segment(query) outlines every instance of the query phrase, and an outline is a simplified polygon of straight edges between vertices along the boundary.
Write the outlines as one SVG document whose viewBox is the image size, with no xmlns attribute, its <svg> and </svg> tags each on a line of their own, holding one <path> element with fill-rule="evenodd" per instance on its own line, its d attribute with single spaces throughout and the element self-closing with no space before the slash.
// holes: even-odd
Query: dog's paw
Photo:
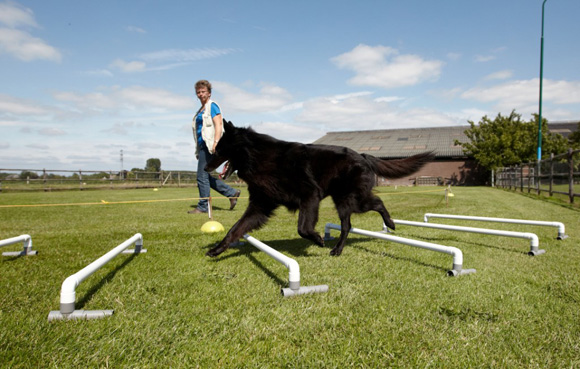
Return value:
<svg viewBox="0 0 580 369">
<path fill-rule="evenodd" d="M 215 257 L 219 255 L 224 252 L 226 248 L 218 246 L 213 248 L 206 253 L 206 256 L 213 257 Z"/>
<path fill-rule="evenodd" d="M 389 221 L 384 224 L 389 228 L 393 230 L 395 230 L 395 224 L 391 218 L 390 218 L 387 220 Z"/>
<path fill-rule="evenodd" d="M 325 247 L 325 244 L 323 239 L 321 238 L 323 237 L 318 236 L 316 240 L 315 239 L 315 244 L 319 246 L 320 247 Z"/>
<path fill-rule="evenodd" d="M 337 249 L 339 248 L 335 247 L 330 251 L 330 255 L 333 256 L 340 256 L 342 252 L 342 249 Z"/>
</svg>

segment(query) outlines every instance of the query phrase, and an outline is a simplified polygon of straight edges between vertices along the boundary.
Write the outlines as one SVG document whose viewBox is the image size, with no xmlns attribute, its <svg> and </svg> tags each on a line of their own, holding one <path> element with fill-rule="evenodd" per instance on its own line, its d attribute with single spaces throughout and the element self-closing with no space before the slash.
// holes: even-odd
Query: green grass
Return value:
<svg viewBox="0 0 580 369">
<path fill-rule="evenodd" d="M 559 221 L 564 222 L 569 239 L 556 242 L 557 229 L 458 221 L 449 224 L 517 230 L 536 233 L 546 254 L 530 258 L 528 240 L 400 226 L 395 235 L 461 248 L 464 254 L 464 268 L 476 268 L 478 273 L 454 278 L 445 276 L 452 263 L 451 256 L 351 234 L 341 257 L 329 257 L 330 248 L 320 248 L 296 235 L 297 215 L 280 208 L 267 225 L 251 235 L 299 261 L 302 285 L 329 284 L 329 293 L 282 298 L 279 289 L 287 286 L 288 270 L 250 245 L 230 249 L 214 260 L 204 255 L 224 234 L 202 234 L 200 228 L 208 217 L 186 214 L 197 195 L 196 189 L 125 190 L 39 193 L 0 193 L 0 205 L 71 204 L 66 206 L 0 207 L 0 239 L 30 233 L 38 256 L 0 258 L 0 367 L 15 368 L 122 368 L 236 368 L 457 367 L 572 368 L 580 366 L 580 290 L 580 211 L 497 188 L 455 188 L 447 208 L 442 188 L 380 188 L 381 195 L 393 218 L 421 221 L 425 211 Z M 47 322 L 48 312 L 59 308 L 60 287 L 64 279 L 138 232 L 142 233 L 147 253 L 135 256 L 120 255 L 77 287 L 77 310 L 115 309 L 114 316 L 99 320 Z M 242 214 L 248 202 L 243 197 L 233 212 L 225 199 L 215 201 L 215 217 L 228 229 Z M 380 231 L 382 222 L 376 212 L 353 216 L 353 227 Z M 331 201 L 322 202 L 318 230 L 322 233 L 325 222 L 339 222 Z M 18 250 L 21 245 L 11 245 L 0 251 Z"/>
</svg>

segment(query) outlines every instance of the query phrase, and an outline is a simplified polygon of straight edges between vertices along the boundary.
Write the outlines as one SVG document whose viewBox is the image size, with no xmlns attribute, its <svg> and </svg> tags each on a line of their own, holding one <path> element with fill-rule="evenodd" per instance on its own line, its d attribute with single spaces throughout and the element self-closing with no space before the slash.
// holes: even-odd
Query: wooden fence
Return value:
<svg viewBox="0 0 580 369">
<path fill-rule="evenodd" d="M 555 155 L 551 154 L 549 159 L 545 159 L 535 163 L 524 163 L 510 167 L 500 168 L 494 171 L 494 185 L 498 187 L 530 192 L 535 191 L 538 195 L 542 193 L 547 193 L 550 197 L 555 194 L 559 194 L 567 196 L 570 203 L 574 203 L 574 197 L 580 197 L 580 193 L 575 190 L 575 186 L 580 185 L 580 150 L 575 150 L 569 149 L 567 153 L 559 155 Z"/>
<path fill-rule="evenodd" d="M 165 187 L 193 187 L 197 185 L 197 173 L 193 171 L 181 171 L 177 170 L 153 172 L 137 171 L 133 172 L 123 171 L 67 170 L 29 169 L 18 169 L 0 168 L 0 191 L 52 191 L 77 189 L 81 190 L 100 189 L 142 188 Z M 234 182 L 239 181 L 235 173 L 227 180 Z"/>
</svg>

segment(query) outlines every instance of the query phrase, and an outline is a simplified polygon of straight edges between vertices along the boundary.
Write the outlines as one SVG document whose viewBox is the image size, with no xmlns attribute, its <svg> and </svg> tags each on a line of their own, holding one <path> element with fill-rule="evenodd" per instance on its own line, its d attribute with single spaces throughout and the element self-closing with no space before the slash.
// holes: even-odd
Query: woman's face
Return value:
<svg viewBox="0 0 580 369">
<path fill-rule="evenodd" d="M 196 90 L 196 94 L 202 105 L 205 105 L 211 96 L 211 94 L 207 88 L 208 87 L 201 87 L 197 89 Z"/>
</svg>

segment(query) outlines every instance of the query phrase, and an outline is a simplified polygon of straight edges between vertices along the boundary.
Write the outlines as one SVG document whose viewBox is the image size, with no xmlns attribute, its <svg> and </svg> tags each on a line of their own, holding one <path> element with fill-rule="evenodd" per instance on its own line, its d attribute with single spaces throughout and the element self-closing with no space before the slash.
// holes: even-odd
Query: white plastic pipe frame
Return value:
<svg viewBox="0 0 580 369">
<path fill-rule="evenodd" d="M 260 241 L 246 234 L 242 237 L 251 244 L 285 266 L 289 271 L 289 288 L 281 288 L 281 294 L 286 297 L 311 293 L 322 293 L 328 291 L 328 285 L 308 286 L 300 286 L 300 271 L 299 264 L 293 259 L 288 257 Z"/>
<path fill-rule="evenodd" d="M 558 227 L 558 234 L 557 239 L 562 240 L 569 237 L 565 234 L 565 226 L 562 222 L 539 221 L 518 219 L 502 218 L 488 217 L 470 216 L 458 215 L 444 214 L 426 213 L 424 216 L 424 222 L 428 222 L 430 218 L 439 218 L 452 219 L 465 220 L 482 221 L 528 225 L 556 227 Z"/>
<path fill-rule="evenodd" d="M 467 227 L 438 224 L 415 222 L 411 221 L 399 220 L 392 219 L 395 224 L 430 228 L 454 231 L 474 233 L 519 238 L 530 239 L 530 250 L 527 255 L 534 256 L 547 252 L 543 249 L 539 249 L 539 240 L 536 234 L 530 233 L 516 232 L 481 228 Z"/>
<path fill-rule="evenodd" d="M 11 252 L 3 252 L 2 255 L 5 256 L 22 256 L 37 255 L 37 251 L 32 250 L 32 239 L 30 235 L 26 234 L 7 239 L 0 240 L 0 247 L 6 246 L 17 243 L 23 242 L 23 251 Z"/>
<path fill-rule="evenodd" d="M 100 318 L 112 315 L 115 310 L 75 310 L 76 290 L 79 284 L 111 260 L 120 253 L 129 254 L 136 254 L 148 252 L 142 248 L 143 244 L 143 238 L 141 234 L 137 233 L 132 237 L 108 252 L 76 273 L 66 278 L 62 284 L 60 295 L 60 311 L 51 311 L 48 316 L 49 321 L 55 320 L 74 319 L 93 319 Z M 135 248 L 131 250 L 126 249 L 133 244 L 135 244 Z"/>
<path fill-rule="evenodd" d="M 422 241 L 404 238 L 391 235 L 385 233 L 375 232 L 355 228 L 351 228 L 349 233 L 353 233 L 381 239 L 411 246 L 426 249 L 432 251 L 448 254 L 453 256 L 453 264 L 452 269 L 447 272 L 447 276 L 457 276 L 475 273 L 476 269 L 463 269 L 463 254 L 461 250 L 455 247 L 446 246 Z M 325 240 L 333 239 L 330 235 L 330 229 L 340 230 L 342 228 L 339 225 L 331 223 L 327 223 L 325 227 Z"/>
</svg>

